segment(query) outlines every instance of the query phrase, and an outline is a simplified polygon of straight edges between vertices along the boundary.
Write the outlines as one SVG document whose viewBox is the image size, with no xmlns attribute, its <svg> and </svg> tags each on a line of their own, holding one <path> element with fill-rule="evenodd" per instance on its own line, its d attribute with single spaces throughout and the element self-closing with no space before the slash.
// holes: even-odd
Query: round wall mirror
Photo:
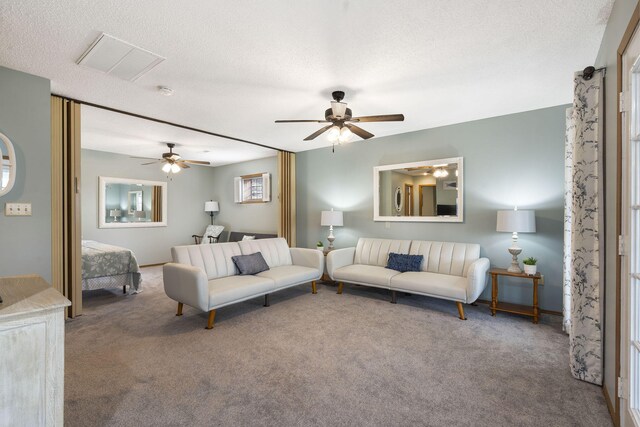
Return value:
<svg viewBox="0 0 640 427">
<path fill-rule="evenodd" d="M 0 134 L 0 152 L 1 156 L 0 180 L 0 196 L 8 193 L 12 188 L 14 184 L 16 175 L 16 161 L 14 148 L 11 142 L 7 136 L 1 133 Z"/>
<path fill-rule="evenodd" d="M 395 191 L 394 198 L 394 200 L 395 208 L 397 212 L 401 212 L 402 208 L 402 191 L 400 187 L 398 186 Z"/>
</svg>

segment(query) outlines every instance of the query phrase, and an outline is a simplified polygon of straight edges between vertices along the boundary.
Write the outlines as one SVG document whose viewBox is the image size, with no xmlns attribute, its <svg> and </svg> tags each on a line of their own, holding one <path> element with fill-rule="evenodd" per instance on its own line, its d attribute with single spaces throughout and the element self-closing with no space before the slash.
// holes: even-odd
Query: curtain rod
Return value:
<svg viewBox="0 0 640 427">
<path fill-rule="evenodd" d="M 72 98 L 65 96 L 52 93 L 52 96 L 56 96 L 66 100 L 76 102 L 80 104 L 126 115 L 176 127 L 213 136 L 232 140 L 282 152 L 291 153 L 290 151 L 279 149 L 255 142 L 221 134 L 200 129 L 150 117 L 139 114 L 121 110 L 114 108 Z"/>
<path fill-rule="evenodd" d="M 602 74 L 606 74 L 606 68 L 607 67 L 603 67 L 596 69 L 596 68 L 592 66 L 588 66 L 583 70 L 583 74 L 582 77 L 587 81 L 591 79 L 596 71 L 604 71 L 605 73 Z"/>
</svg>

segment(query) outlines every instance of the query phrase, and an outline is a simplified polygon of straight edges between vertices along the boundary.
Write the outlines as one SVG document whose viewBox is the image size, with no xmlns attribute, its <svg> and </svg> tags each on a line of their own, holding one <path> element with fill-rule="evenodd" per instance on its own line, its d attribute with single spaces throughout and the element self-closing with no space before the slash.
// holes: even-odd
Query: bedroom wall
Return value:
<svg viewBox="0 0 640 427">
<path fill-rule="evenodd" d="M 170 249 L 173 246 L 193 243 L 192 234 L 202 234 L 210 218 L 204 213 L 204 202 L 215 196 L 212 190 L 215 181 L 214 169 L 209 167 L 195 166 L 174 176 L 170 181 L 158 166 L 140 166 L 140 159 L 132 159 L 128 156 L 91 150 L 82 149 L 81 169 L 83 186 L 81 190 L 82 210 L 82 239 L 94 240 L 128 248 L 134 251 L 139 263 L 143 265 L 167 262 L 171 260 Z M 97 213 L 98 207 L 98 176 L 103 176 L 163 181 L 167 182 L 168 227 L 115 229 L 99 229 Z"/>
<path fill-rule="evenodd" d="M 0 198 L 0 276 L 35 274 L 41 275 L 47 281 L 51 282 L 51 153 L 50 84 L 49 80 L 6 68 L 0 66 L 0 132 L 4 133 L 12 142 L 15 148 L 18 171 L 14 187 L 10 192 Z M 23 202 L 32 204 L 32 217 L 5 217 L 4 212 L 5 204 L 10 202 Z"/>
<path fill-rule="evenodd" d="M 221 242 L 228 240 L 228 231 L 242 231 L 260 233 L 277 233 L 278 217 L 277 189 L 278 181 L 276 151 L 272 157 L 218 167 L 213 169 L 213 180 L 210 190 L 213 200 L 219 201 L 220 211 L 216 216 L 216 224 L 226 226 L 221 238 Z M 266 203 L 238 204 L 234 203 L 233 179 L 239 176 L 266 172 L 271 173 L 271 201 Z"/>
<path fill-rule="evenodd" d="M 520 257 L 534 256 L 539 259 L 539 269 L 545 276 L 545 284 L 540 287 L 540 304 L 542 308 L 557 311 L 562 309 L 563 201 L 565 111 L 566 105 L 376 139 L 368 142 L 358 141 L 336 148 L 335 153 L 326 148 L 297 153 L 297 223 L 298 247 L 313 247 L 318 240 L 326 241 L 327 227 L 320 227 L 320 211 L 332 208 L 344 211 L 344 226 L 335 229 L 335 247 L 353 246 L 361 236 L 401 239 L 416 239 L 480 243 L 483 255 L 490 258 L 492 266 L 507 267 L 511 261 L 507 250 L 511 242 L 510 233 L 496 233 L 496 210 L 513 208 L 536 209 L 537 234 L 520 234 L 519 244 L 524 249 Z M 373 166 L 458 156 L 464 157 L 465 223 L 395 223 L 373 222 Z M 501 287 L 500 300 L 531 304 L 531 285 L 514 280 L 513 286 Z M 490 286 L 480 298 L 490 300 Z M 567 77 L 567 85 L 571 85 L 571 76 Z"/>
<path fill-rule="evenodd" d="M 604 382 L 608 395 L 612 398 L 615 391 L 615 375 L 616 299 L 616 255 L 617 251 L 616 216 L 617 191 L 616 187 L 617 167 L 617 126 L 616 119 L 618 102 L 617 97 L 617 50 L 634 10 L 638 4 L 638 0 L 616 0 L 611 13 L 594 66 L 607 68 L 605 82 L 605 179 L 605 213 L 606 223 L 605 236 L 606 242 L 605 297 L 604 346 Z"/>
</svg>

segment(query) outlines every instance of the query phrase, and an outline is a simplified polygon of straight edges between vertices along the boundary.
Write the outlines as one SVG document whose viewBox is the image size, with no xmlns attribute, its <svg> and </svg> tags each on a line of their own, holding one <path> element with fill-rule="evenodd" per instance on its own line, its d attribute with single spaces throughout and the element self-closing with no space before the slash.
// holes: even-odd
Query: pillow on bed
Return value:
<svg viewBox="0 0 640 427">
<path fill-rule="evenodd" d="M 255 240 L 255 235 L 251 236 L 253 235 L 244 235 L 242 239 L 242 241 L 253 240 Z"/>
<path fill-rule="evenodd" d="M 263 271 L 269 270 L 269 267 L 262 255 L 261 252 L 257 252 L 249 255 L 240 255 L 231 257 L 234 263 L 240 272 L 240 275 L 251 275 L 259 273 Z"/>
<path fill-rule="evenodd" d="M 409 272 L 407 271 L 419 272 L 421 264 L 423 260 L 423 255 L 415 255 L 401 254 L 390 252 L 388 258 L 386 268 L 392 269 L 401 272 Z"/>
</svg>

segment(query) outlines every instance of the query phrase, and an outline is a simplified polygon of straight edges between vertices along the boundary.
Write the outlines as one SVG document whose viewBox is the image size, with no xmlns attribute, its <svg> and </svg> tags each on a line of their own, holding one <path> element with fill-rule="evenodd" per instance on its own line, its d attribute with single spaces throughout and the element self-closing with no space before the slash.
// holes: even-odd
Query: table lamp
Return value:
<svg viewBox="0 0 640 427">
<path fill-rule="evenodd" d="M 521 273 L 517 257 L 521 253 L 522 249 L 517 244 L 518 236 L 517 232 L 528 232 L 532 233 L 536 231 L 535 218 L 535 211 L 531 210 L 517 210 L 517 206 L 514 210 L 501 210 L 497 212 L 497 225 L 496 230 L 499 232 L 512 232 L 512 245 L 508 250 L 512 257 L 511 266 L 506 270 L 515 273 Z"/>
<path fill-rule="evenodd" d="M 204 210 L 210 214 L 211 220 L 211 225 L 215 224 L 214 223 L 214 213 L 220 212 L 219 211 L 219 203 L 216 201 L 207 201 L 206 203 L 205 201 L 205 206 Z"/>
<path fill-rule="evenodd" d="M 330 230 L 328 238 L 329 244 L 328 250 L 330 251 L 334 249 L 333 243 L 335 239 L 333 232 L 333 226 L 343 226 L 343 211 L 334 211 L 332 207 L 331 211 L 321 211 L 321 226 L 329 226 Z"/>
<path fill-rule="evenodd" d="M 120 209 L 111 209 L 109 213 L 109 216 L 113 217 L 113 222 L 118 222 L 118 218 L 123 215 L 122 214 Z"/>
</svg>

